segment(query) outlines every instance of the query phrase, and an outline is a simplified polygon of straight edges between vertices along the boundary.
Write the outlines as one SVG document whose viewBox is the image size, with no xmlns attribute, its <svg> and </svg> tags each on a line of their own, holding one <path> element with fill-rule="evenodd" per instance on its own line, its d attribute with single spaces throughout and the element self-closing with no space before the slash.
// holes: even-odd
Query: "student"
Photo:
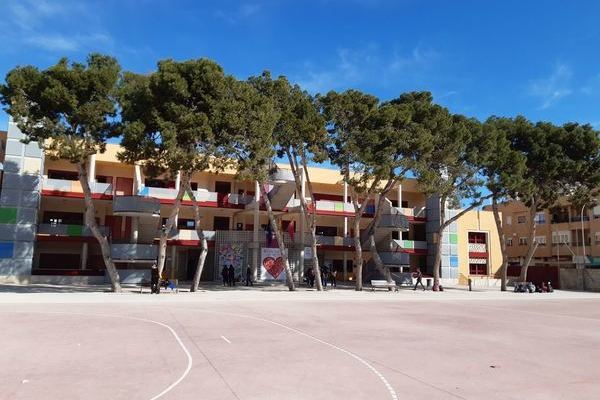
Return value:
<svg viewBox="0 0 600 400">
<path fill-rule="evenodd" d="M 421 271 L 420 268 L 417 268 L 414 274 L 417 280 L 413 289 L 413 291 L 416 291 L 418 285 L 420 284 L 424 291 L 426 290 L 422 282 L 422 278 L 423 276 Z"/>
<path fill-rule="evenodd" d="M 334 288 L 336 288 L 337 280 L 336 281 L 337 275 L 337 270 L 333 269 L 332 270 L 330 274 L 331 286 Z"/>
<path fill-rule="evenodd" d="M 228 273 L 228 269 L 226 265 L 224 265 L 221 273 L 223 281 L 223 286 L 228 286 L 229 284 Z"/>
<path fill-rule="evenodd" d="M 157 265 L 158 264 L 154 263 L 151 268 L 151 294 L 155 294 L 153 293 L 160 294 L 159 275 Z"/>
<path fill-rule="evenodd" d="M 234 268 L 232 264 L 230 264 L 228 270 L 228 280 L 229 286 L 235 286 L 235 272 Z"/>
<path fill-rule="evenodd" d="M 248 266 L 246 272 L 246 286 L 253 286 L 253 283 L 251 278 L 252 272 L 250 266 Z"/>
<path fill-rule="evenodd" d="M 329 272 L 328 268 L 325 264 L 321 269 L 321 277 L 323 288 L 326 288 L 327 286 L 327 279 Z"/>
</svg>

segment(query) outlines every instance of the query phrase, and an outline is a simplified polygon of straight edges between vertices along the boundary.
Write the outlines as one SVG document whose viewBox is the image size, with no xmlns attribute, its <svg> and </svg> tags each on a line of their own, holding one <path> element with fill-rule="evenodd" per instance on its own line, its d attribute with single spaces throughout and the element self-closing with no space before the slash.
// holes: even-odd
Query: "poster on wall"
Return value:
<svg viewBox="0 0 600 400">
<path fill-rule="evenodd" d="M 219 249 L 219 274 L 224 266 L 228 267 L 233 264 L 236 279 L 240 278 L 242 280 L 245 276 L 245 269 L 243 269 L 243 246 L 240 244 L 222 244 Z"/>
<path fill-rule="evenodd" d="M 284 270 L 284 263 L 282 258 L 281 253 L 279 248 L 261 248 L 261 280 L 274 280 L 285 281 L 286 277 Z"/>
<path fill-rule="evenodd" d="M 311 247 L 305 247 L 304 250 L 304 259 L 311 259 L 313 258 L 312 249 Z"/>
</svg>

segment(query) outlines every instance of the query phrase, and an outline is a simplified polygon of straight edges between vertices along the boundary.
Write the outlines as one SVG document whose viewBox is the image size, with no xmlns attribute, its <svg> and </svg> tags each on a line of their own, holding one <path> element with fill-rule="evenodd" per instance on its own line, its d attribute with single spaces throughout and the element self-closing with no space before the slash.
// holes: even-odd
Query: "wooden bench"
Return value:
<svg viewBox="0 0 600 400">
<path fill-rule="evenodd" d="M 376 288 L 386 288 L 391 291 L 392 290 L 397 291 L 398 289 L 396 284 L 394 281 L 390 282 L 386 280 L 371 280 L 371 287 L 373 292 Z"/>
</svg>

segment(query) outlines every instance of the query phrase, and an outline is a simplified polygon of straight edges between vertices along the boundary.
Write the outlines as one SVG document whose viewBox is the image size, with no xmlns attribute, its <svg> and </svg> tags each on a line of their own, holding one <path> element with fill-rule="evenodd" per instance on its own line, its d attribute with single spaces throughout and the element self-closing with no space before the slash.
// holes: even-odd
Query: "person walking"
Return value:
<svg viewBox="0 0 600 400">
<path fill-rule="evenodd" d="M 158 264 L 154 263 L 151 268 L 151 294 L 160 294 L 159 275 L 157 265 Z"/>
<path fill-rule="evenodd" d="M 221 273 L 223 281 L 223 286 L 229 286 L 228 269 L 226 265 L 224 265 Z"/>
<path fill-rule="evenodd" d="M 235 272 L 234 268 L 232 264 L 230 264 L 229 267 L 228 272 L 229 286 L 235 286 Z"/>
<path fill-rule="evenodd" d="M 252 277 L 252 272 L 250 266 L 248 266 L 246 272 L 246 286 L 253 286 Z"/>
<path fill-rule="evenodd" d="M 413 289 L 413 291 L 416 291 L 418 285 L 420 284 L 424 291 L 426 290 L 422 282 L 422 278 L 423 276 L 421 271 L 420 268 L 417 268 L 417 269 L 414 274 L 414 275 L 416 278 L 417 279 L 415 285 Z"/>
<path fill-rule="evenodd" d="M 325 264 L 321 269 L 321 277 L 322 283 L 324 290 L 327 286 L 327 280 L 329 272 L 328 268 Z"/>
<path fill-rule="evenodd" d="M 331 287 L 336 288 L 337 282 L 337 270 L 333 269 L 332 270 L 330 274 Z"/>
</svg>

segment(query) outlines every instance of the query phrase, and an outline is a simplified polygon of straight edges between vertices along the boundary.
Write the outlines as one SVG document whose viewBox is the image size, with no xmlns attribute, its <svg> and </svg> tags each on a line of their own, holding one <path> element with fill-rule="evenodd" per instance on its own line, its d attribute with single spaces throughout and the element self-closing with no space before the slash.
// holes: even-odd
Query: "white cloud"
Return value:
<svg viewBox="0 0 600 400">
<path fill-rule="evenodd" d="M 539 99 L 541 102 L 539 109 L 546 109 L 552 106 L 565 97 L 572 93 L 571 82 L 573 74 L 571 69 L 567 64 L 558 63 L 555 67 L 551 75 L 545 78 L 531 81 L 528 88 L 528 94 Z"/>
<path fill-rule="evenodd" d="M 392 84 L 403 79 L 410 79 L 421 76 L 434 65 L 441 55 L 432 49 L 423 49 L 418 45 L 406 54 L 396 50 L 390 54 L 382 50 L 378 44 L 372 43 L 366 46 L 355 48 L 341 48 L 334 52 L 335 56 L 332 60 L 324 60 L 317 66 L 313 61 L 305 61 L 302 65 L 302 70 L 291 77 L 308 91 L 313 93 L 326 91 L 332 89 L 343 89 L 365 83 L 384 85 Z"/>
<path fill-rule="evenodd" d="M 219 9 L 215 11 L 214 15 L 215 17 L 224 21 L 231 25 L 235 25 L 243 20 L 249 19 L 256 16 L 260 13 L 261 9 L 261 5 L 253 3 L 246 3 L 232 10 L 227 10 Z"/>
<path fill-rule="evenodd" d="M 43 50 L 47 52 L 64 54 L 69 52 L 112 49 L 114 42 L 111 36 L 99 25 L 94 15 L 94 11 L 90 3 L 76 2 L 69 0 L 9 0 L 5 3 L 0 5 L 0 11 L 7 15 L 1 23 L 0 39 L 7 43 L 11 43 L 16 49 L 20 46 L 27 46 Z M 4 47 L 4 51 L 12 51 L 11 47 Z"/>
</svg>

